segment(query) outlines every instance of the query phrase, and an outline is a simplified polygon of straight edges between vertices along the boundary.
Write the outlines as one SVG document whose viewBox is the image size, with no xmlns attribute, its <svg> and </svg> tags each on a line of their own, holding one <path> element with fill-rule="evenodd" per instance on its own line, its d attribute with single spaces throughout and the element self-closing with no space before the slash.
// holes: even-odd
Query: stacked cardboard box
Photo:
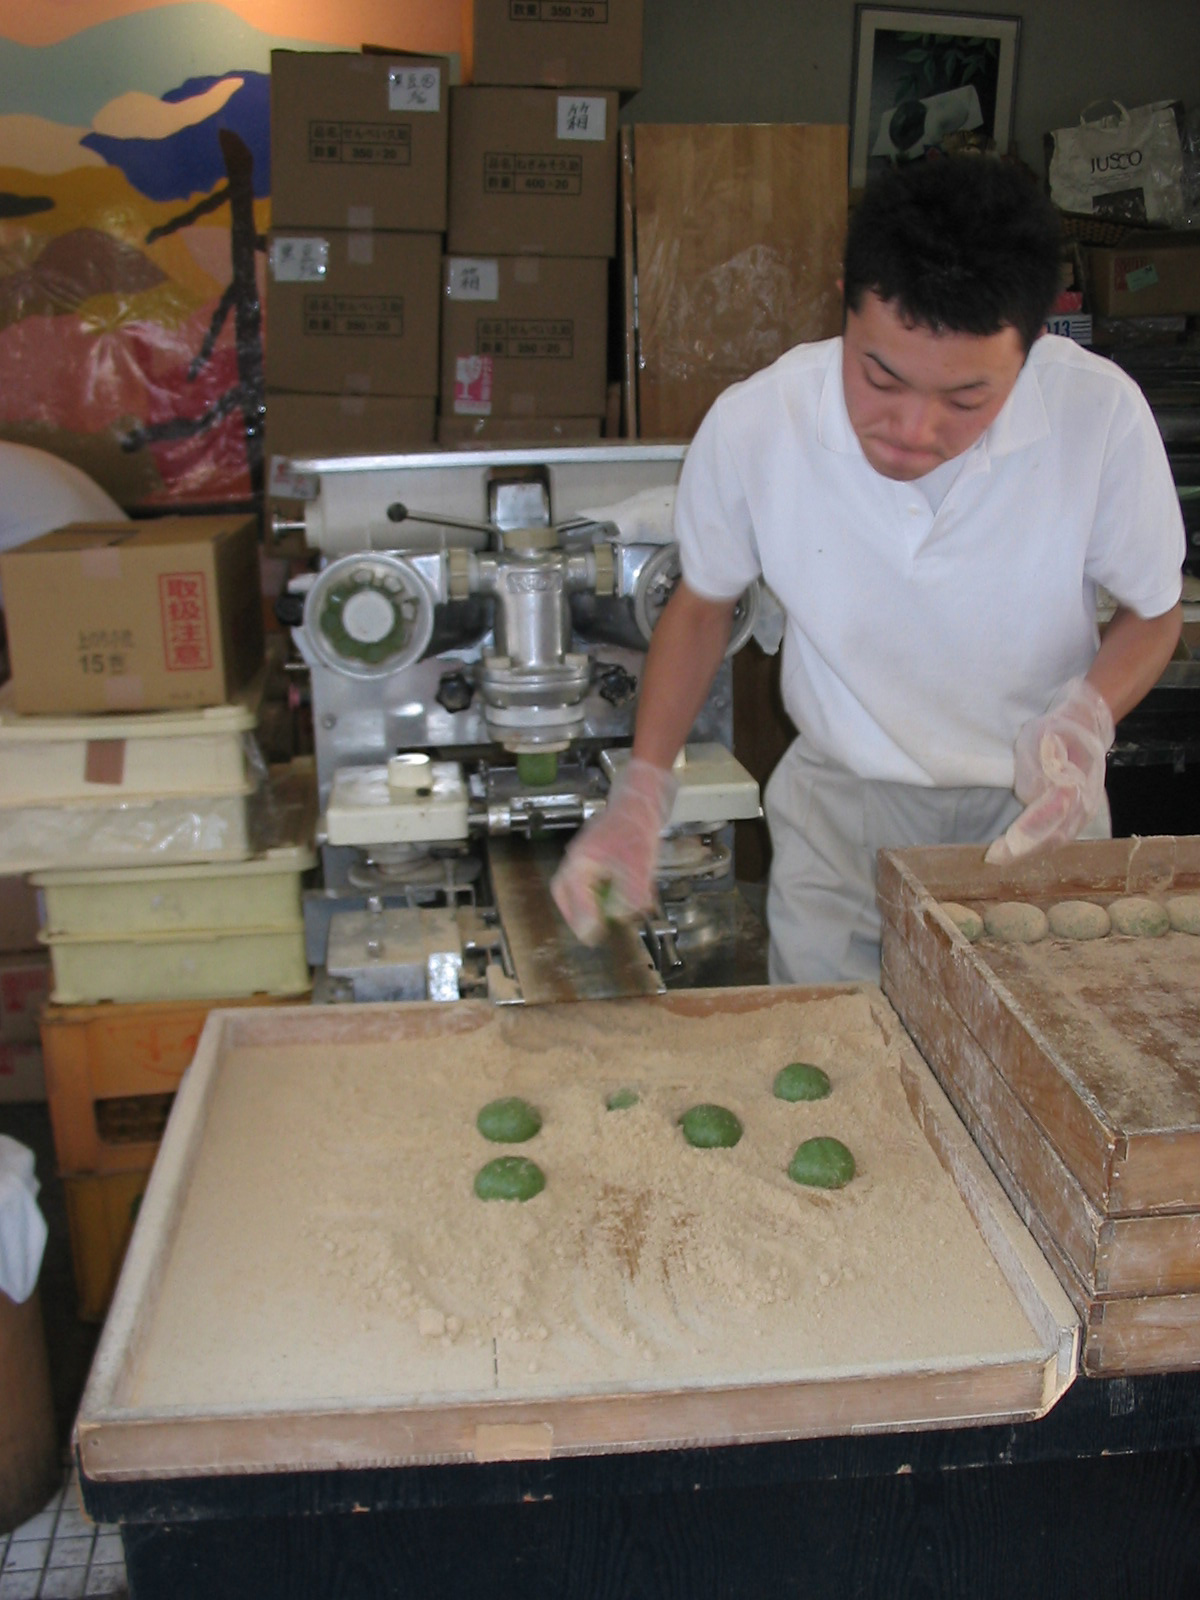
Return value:
<svg viewBox="0 0 1200 1600">
<path fill-rule="evenodd" d="M 262 1003 L 271 991 L 304 992 L 308 982 L 298 876 L 314 859 L 308 851 L 255 856 L 266 785 L 254 738 L 264 648 L 257 527 L 251 518 L 178 516 L 137 523 L 78 524 L 45 535 L 0 557 L 13 678 L 0 697 L 0 874 L 8 874 L 0 907 L 0 946 L 19 951 L 0 959 L 0 1098 L 46 1096 L 67 1200 L 80 1311 L 85 1318 L 102 1316 L 176 1084 L 208 1008 L 236 999 Z M 294 906 L 279 914 L 263 899 L 264 871 L 291 869 Z M 215 915 L 211 906 L 232 880 L 244 883 L 243 905 L 233 914 Z"/>
<path fill-rule="evenodd" d="M 482 419 L 537 437 L 576 437 L 599 430 L 607 409 L 611 262 L 616 250 L 617 180 L 617 116 L 620 92 L 641 84 L 642 0 L 610 0 L 598 5 L 542 5 L 539 0 L 475 0 L 470 10 L 472 85 L 452 91 L 447 257 L 443 270 L 443 316 L 439 437 L 453 443 L 465 419 Z"/>
<path fill-rule="evenodd" d="M 449 66 L 445 59 L 395 54 L 275 50 L 271 70 L 272 222 L 268 271 L 266 353 L 267 408 L 266 433 L 274 493 L 286 492 L 286 462 L 293 457 L 417 448 L 433 444 L 437 389 L 441 259 L 446 221 Z"/>
</svg>

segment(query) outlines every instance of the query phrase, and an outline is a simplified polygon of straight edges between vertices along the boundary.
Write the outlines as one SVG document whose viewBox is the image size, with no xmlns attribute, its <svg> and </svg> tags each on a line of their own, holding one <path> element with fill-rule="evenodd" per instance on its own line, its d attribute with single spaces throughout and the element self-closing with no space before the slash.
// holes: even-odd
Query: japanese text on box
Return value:
<svg viewBox="0 0 1200 1600">
<path fill-rule="evenodd" d="M 212 667 L 212 651 L 204 573 L 200 572 L 162 574 L 159 578 L 160 607 L 163 621 L 165 666 L 167 671 L 204 671 Z"/>
</svg>

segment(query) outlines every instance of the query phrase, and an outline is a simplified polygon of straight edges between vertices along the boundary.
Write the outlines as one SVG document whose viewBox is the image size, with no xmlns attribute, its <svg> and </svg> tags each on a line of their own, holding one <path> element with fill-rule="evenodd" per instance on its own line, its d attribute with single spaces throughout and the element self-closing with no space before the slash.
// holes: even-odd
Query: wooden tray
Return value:
<svg viewBox="0 0 1200 1600">
<path fill-rule="evenodd" d="M 1200 941 L 1173 934 L 1170 948 L 1154 940 L 1105 940 L 1103 949 L 1048 940 L 1017 955 L 988 944 L 971 945 L 940 908 L 942 902 L 1032 901 L 1045 907 L 1065 898 L 1111 899 L 1123 894 L 1190 892 L 1200 881 L 1200 839 L 1172 838 L 1083 842 L 1028 863 L 986 869 L 974 847 L 949 847 L 881 853 L 878 897 L 884 917 L 882 985 L 1008 1194 L 1054 1266 L 1084 1321 L 1083 1362 L 1085 1372 L 1159 1370 L 1200 1365 Z M 1076 968 L 1069 984 L 1062 978 L 1064 963 Z M 1127 966 L 1127 982 L 1112 981 Z"/>
<path fill-rule="evenodd" d="M 723 989 L 546 1008 L 500 1008 L 477 1002 L 213 1013 L 175 1104 L 76 1424 L 81 1461 L 90 1479 L 524 1458 L 683 1447 L 1037 1417 L 1056 1402 L 1076 1373 L 1078 1325 L 1070 1304 L 878 988 L 852 985 L 825 989 Z M 635 1080 L 655 1138 L 676 1140 L 674 1111 L 701 1086 L 745 1116 L 743 1151 L 687 1152 L 687 1159 L 741 1162 L 781 1209 L 780 1239 L 761 1237 L 736 1213 L 738 1251 L 795 1246 L 793 1231 L 820 1213 L 833 1229 L 855 1185 L 837 1195 L 796 1189 L 762 1157 L 761 1139 L 783 1117 L 789 1141 L 815 1107 L 787 1106 L 746 1076 L 721 1082 L 724 1042 L 826 1053 L 848 1129 L 859 1127 L 853 1061 L 828 1026 L 850 1005 L 882 1043 L 892 1139 L 920 1169 L 920 1192 L 937 1188 L 948 1235 L 968 1239 L 997 1311 L 979 1315 L 978 1289 L 959 1280 L 948 1239 L 928 1238 L 918 1193 L 891 1191 L 887 1156 L 860 1149 L 857 1204 L 904 1216 L 918 1264 L 861 1256 L 855 1284 L 828 1299 L 830 1358 L 795 1344 L 803 1307 L 782 1295 L 762 1341 L 728 1356 L 666 1347 L 652 1368 L 622 1354 L 619 1339 L 595 1361 L 556 1360 L 554 1328 L 536 1378 L 502 1348 L 405 1351 L 402 1328 L 383 1323 L 384 1342 L 341 1317 L 344 1298 L 311 1272 L 282 1268 L 258 1216 L 287 1201 L 289 1183 L 337 1210 L 382 1146 L 361 1147 L 381 1058 L 393 1080 L 482 1074 L 478 1085 L 533 1094 L 550 1110 L 540 1141 L 552 1134 L 554 1108 Z M 315 1061 L 346 1104 L 346 1117 L 322 1117 L 322 1149 L 298 1146 L 292 1103 L 314 1083 Z M 649 1171 L 624 1210 L 619 1255 L 635 1254 L 650 1212 L 671 1203 L 671 1174 Z M 239 1158 L 246 1099 L 271 1093 L 271 1161 L 252 1173 Z M 314 1382 L 287 1385 L 328 1324 L 346 1339 Z M 188 1321 L 189 1297 L 223 1296 L 235 1296 L 209 1332 Z M 225 1386 L 204 1401 L 186 1397 L 199 1366 L 215 1361 Z M 555 1214 L 533 1205 L 504 1214 L 502 1223 L 552 1229 Z M 914 1339 L 909 1303 L 940 1308 L 927 1346 Z M 235 1219 L 223 1233 L 207 1220 L 207 1197 L 220 1187 Z M 331 1182 L 327 1154 L 345 1140 L 345 1181 Z M 947 1355 L 939 1339 L 962 1316 L 966 1342 Z"/>
</svg>

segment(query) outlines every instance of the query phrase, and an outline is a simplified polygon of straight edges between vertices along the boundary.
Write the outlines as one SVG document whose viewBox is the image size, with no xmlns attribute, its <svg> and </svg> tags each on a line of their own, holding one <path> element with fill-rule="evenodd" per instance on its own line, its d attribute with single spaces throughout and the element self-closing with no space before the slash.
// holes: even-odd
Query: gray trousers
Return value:
<svg viewBox="0 0 1200 1600">
<path fill-rule="evenodd" d="M 793 741 L 770 778 L 763 797 L 773 852 L 767 900 L 770 982 L 801 984 L 879 980 L 882 919 L 875 900 L 878 849 L 974 842 L 984 846 L 1004 831 L 1024 807 L 1010 791 L 993 788 L 937 788 L 864 780 L 816 755 L 801 737 Z M 1107 802 L 1079 835 L 1084 838 L 1109 838 L 1111 823 Z"/>
</svg>

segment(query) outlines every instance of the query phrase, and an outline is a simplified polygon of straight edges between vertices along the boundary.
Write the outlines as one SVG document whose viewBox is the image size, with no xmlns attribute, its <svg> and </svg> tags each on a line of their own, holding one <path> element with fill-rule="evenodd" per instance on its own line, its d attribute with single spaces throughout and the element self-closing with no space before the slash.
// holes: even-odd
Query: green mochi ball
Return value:
<svg viewBox="0 0 1200 1600">
<path fill-rule="evenodd" d="M 628 1109 L 639 1103 L 639 1097 L 635 1090 L 623 1088 L 612 1092 L 606 1099 L 606 1109 L 611 1111 Z"/>
<path fill-rule="evenodd" d="M 815 1137 L 801 1143 L 794 1154 L 788 1168 L 788 1175 L 794 1181 L 801 1184 L 829 1189 L 841 1188 L 855 1176 L 855 1161 L 849 1149 L 837 1139 L 830 1137 Z"/>
<path fill-rule="evenodd" d="M 714 1104 L 704 1103 L 692 1107 L 679 1119 L 686 1141 L 696 1148 L 729 1148 L 735 1146 L 741 1138 L 743 1130 L 740 1120 L 728 1109 Z"/>
<path fill-rule="evenodd" d="M 475 1176 L 474 1193 L 482 1200 L 527 1201 L 542 1191 L 545 1186 L 545 1177 L 541 1169 L 533 1162 L 523 1157 L 509 1155 L 497 1158 L 484 1165 Z"/>
<path fill-rule="evenodd" d="M 789 1102 L 817 1100 L 828 1096 L 831 1091 L 831 1083 L 826 1073 L 814 1065 L 802 1062 L 793 1062 L 781 1069 L 774 1080 L 773 1091 L 776 1097 Z"/>
<path fill-rule="evenodd" d="M 490 1102 L 479 1111 L 476 1120 L 478 1131 L 491 1142 L 510 1143 L 523 1142 L 535 1136 L 541 1130 L 542 1120 L 539 1112 L 520 1097 L 505 1097 Z"/>
</svg>

